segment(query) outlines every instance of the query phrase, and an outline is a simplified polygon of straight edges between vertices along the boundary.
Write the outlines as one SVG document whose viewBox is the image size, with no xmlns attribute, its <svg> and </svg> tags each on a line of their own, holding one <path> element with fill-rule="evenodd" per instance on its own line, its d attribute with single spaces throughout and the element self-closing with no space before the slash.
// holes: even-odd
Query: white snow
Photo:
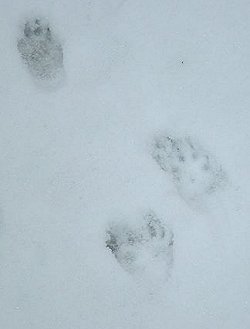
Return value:
<svg viewBox="0 0 250 329">
<path fill-rule="evenodd" d="M 250 2 L 243 0 L 200 1 L 196 0 L 71 0 L 26 0 L 14 1 L 0 0 L 1 33 L 0 76 L 1 110 L 0 118 L 1 178 L 0 191 L 0 328 L 7 329 L 209 329 L 250 329 L 250 204 L 249 200 L 250 190 L 250 91 L 249 59 L 250 55 Z M 203 196 L 201 203 L 191 203 L 181 196 L 172 178 L 152 159 L 151 148 L 154 138 L 167 135 L 180 137 L 191 136 L 213 157 L 226 174 L 227 182 L 222 188 Z M 154 249 L 150 243 L 138 250 L 139 261 L 150 268 L 148 275 L 135 275 L 124 269 L 106 244 L 106 233 L 110 222 L 123 222 L 138 228 L 144 215 L 151 210 L 174 232 L 173 261 L 169 276 L 162 280 L 164 261 L 154 262 Z M 62 83 L 56 88 L 38 84 L 21 58 L 17 45 L 25 21 L 42 16 L 49 24 L 63 50 L 63 64 L 65 72 Z M 183 170 L 188 178 L 191 171 L 199 180 L 198 193 L 207 181 L 199 172 L 199 164 L 194 167 L 191 162 Z M 184 178 L 183 190 L 188 194 L 190 190 Z"/>
</svg>

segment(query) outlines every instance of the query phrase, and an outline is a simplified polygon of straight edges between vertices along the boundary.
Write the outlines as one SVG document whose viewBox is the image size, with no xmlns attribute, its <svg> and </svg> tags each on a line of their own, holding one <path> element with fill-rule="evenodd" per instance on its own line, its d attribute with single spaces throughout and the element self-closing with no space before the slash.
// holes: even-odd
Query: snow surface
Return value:
<svg viewBox="0 0 250 329">
<path fill-rule="evenodd" d="M 250 55 L 250 2 L 243 0 L 200 1 L 196 0 L 71 0 L 26 0 L 14 1 L 0 0 L 1 34 L 0 77 L 1 109 L 0 259 L 0 328 L 7 329 L 209 329 L 249 329 L 250 325 L 250 204 L 249 200 L 250 190 L 250 89 L 249 59 Z M 173 242 L 160 240 L 161 246 L 173 248 L 173 261 L 168 263 L 167 276 L 162 276 L 166 262 L 154 262 L 155 239 L 138 249 L 139 261 L 151 270 L 135 275 L 121 266 L 116 255 L 105 245 L 110 223 L 126 223 L 137 233 L 144 215 L 152 211 L 173 233 Z M 200 169 L 204 162 L 181 164 L 181 170 L 185 173 L 182 185 L 185 197 L 171 175 L 162 169 L 152 156 L 152 142 L 159 136 L 196 139 L 202 150 L 202 158 L 209 154 L 221 168 L 226 178 L 224 186 L 191 202 L 186 192 L 193 192 L 189 177 L 194 174 L 200 184 L 194 188 L 195 196 L 206 189 L 207 178 L 202 176 Z M 63 52 L 64 75 L 60 84 L 52 87 L 49 80 L 37 83 L 41 77 L 34 75 L 34 62 L 24 62 L 18 47 L 25 23 L 39 17 L 46 19 L 54 34 L 56 43 Z M 47 63 L 44 57 L 34 57 L 38 63 Z M 167 163 L 166 168 L 173 167 L 173 163 Z"/>
</svg>

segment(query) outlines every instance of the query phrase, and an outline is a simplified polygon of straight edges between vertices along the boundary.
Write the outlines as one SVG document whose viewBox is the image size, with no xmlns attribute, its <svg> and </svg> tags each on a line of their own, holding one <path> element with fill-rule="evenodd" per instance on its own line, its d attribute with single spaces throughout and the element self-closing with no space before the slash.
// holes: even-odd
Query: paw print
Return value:
<svg viewBox="0 0 250 329">
<path fill-rule="evenodd" d="M 225 173 L 221 167 L 210 153 L 206 151 L 195 141 L 191 137 L 175 138 L 171 136 L 161 136 L 155 140 L 152 155 L 160 167 L 170 175 L 180 195 L 186 200 L 195 200 L 202 197 L 207 194 L 213 193 L 224 184 L 226 177 Z"/>
<path fill-rule="evenodd" d="M 29 70 L 33 77 L 40 80 L 51 80 L 55 79 L 59 76 L 63 69 L 63 48 L 59 42 L 53 34 L 48 22 L 39 18 L 35 18 L 37 19 L 32 19 L 26 22 L 24 28 L 23 33 L 23 37 L 18 40 L 17 47 L 20 54 L 24 62 L 27 66 Z"/>
<path fill-rule="evenodd" d="M 164 226 L 159 218 L 152 212 L 150 212 L 145 215 L 141 226 L 132 227 L 125 223 L 114 223 L 110 225 L 106 232 L 106 246 L 115 257 L 117 261 L 122 267 L 126 271 L 131 274 L 137 275 L 141 275 L 154 272 L 154 267 L 167 278 L 172 267 L 173 261 L 173 246 L 174 242 L 173 237 L 173 232 Z"/>
</svg>

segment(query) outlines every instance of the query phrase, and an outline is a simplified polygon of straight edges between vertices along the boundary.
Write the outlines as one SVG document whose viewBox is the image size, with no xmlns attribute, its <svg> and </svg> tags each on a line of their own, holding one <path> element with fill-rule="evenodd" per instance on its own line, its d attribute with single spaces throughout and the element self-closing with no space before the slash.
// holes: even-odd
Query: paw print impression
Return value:
<svg viewBox="0 0 250 329">
<path fill-rule="evenodd" d="M 155 213 L 149 211 L 143 218 L 140 225 L 132 226 L 126 223 L 114 223 L 110 225 L 106 231 L 106 247 L 114 256 L 123 269 L 132 275 L 139 276 L 143 275 L 157 278 L 168 279 L 173 263 L 173 246 L 174 242 L 173 237 L 173 233 L 170 229 L 163 225 L 160 219 L 156 217 Z"/>
<path fill-rule="evenodd" d="M 203 149 L 199 144 L 190 137 L 178 138 L 167 136 L 161 136 L 155 140 L 152 153 L 153 157 L 161 168 L 170 175 L 180 195 L 186 200 L 196 200 L 214 192 L 218 189 L 223 186 L 226 180 L 226 174 L 222 168 L 211 154 Z"/>
<path fill-rule="evenodd" d="M 28 20 L 25 24 L 23 32 L 23 36 L 18 40 L 17 45 L 18 50 L 24 62 L 27 66 L 30 72 L 35 79 L 42 81 L 54 81 L 59 79 L 62 77 L 63 69 L 63 49 L 60 43 L 53 33 L 49 24 L 45 19 L 36 18 Z"/>
</svg>

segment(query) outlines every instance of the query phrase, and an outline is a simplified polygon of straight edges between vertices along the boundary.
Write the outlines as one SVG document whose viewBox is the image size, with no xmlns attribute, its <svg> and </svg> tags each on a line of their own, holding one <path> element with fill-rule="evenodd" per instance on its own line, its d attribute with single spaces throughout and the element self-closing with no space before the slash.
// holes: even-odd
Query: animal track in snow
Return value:
<svg viewBox="0 0 250 329">
<path fill-rule="evenodd" d="M 155 140 L 152 154 L 159 166 L 170 175 L 180 195 L 187 201 L 194 201 L 214 192 L 223 186 L 226 180 L 226 176 L 224 171 L 211 154 L 205 150 L 195 141 L 191 137 L 175 138 L 171 136 L 161 136 Z"/>
<path fill-rule="evenodd" d="M 48 22 L 43 19 L 37 18 L 26 21 L 23 32 L 23 37 L 18 40 L 17 47 L 20 54 L 24 62 L 27 66 L 32 76 L 38 80 L 51 84 L 58 82 L 62 78 L 63 72 L 63 49 L 60 43 L 54 35 L 50 27 Z"/>
<path fill-rule="evenodd" d="M 114 223 L 109 226 L 106 232 L 106 247 L 110 250 L 124 270 L 133 275 L 148 275 L 154 279 L 160 278 L 165 279 L 169 276 L 173 263 L 173 233 L 170 229 L 163 225 L 161 221 L 153 212 L 149 212 L 144 217 L 141 225 L 134 225 L 132 226 L 127 223 Z"/>
</svg>

